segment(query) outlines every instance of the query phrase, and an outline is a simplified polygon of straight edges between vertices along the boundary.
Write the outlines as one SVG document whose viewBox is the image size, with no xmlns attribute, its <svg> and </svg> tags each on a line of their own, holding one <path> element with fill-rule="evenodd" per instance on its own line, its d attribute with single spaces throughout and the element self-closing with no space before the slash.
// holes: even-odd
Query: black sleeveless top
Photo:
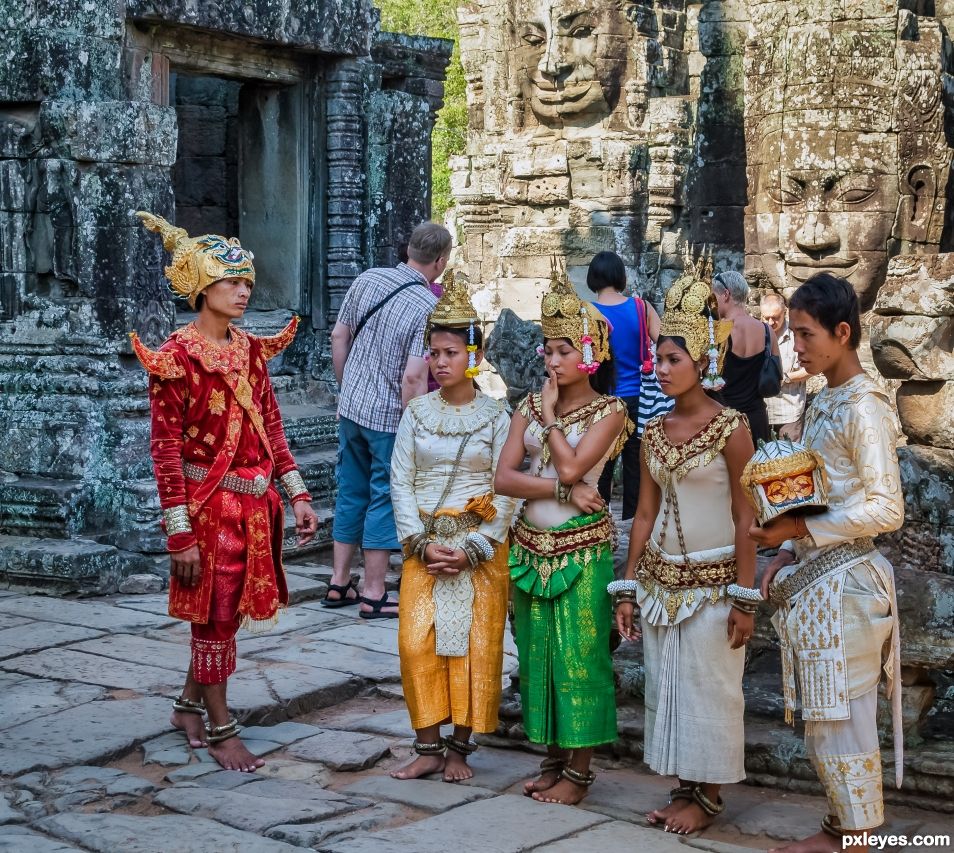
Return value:
<svg viewBox="0 0 954 853">
<path fill-rule="evenodd" d="M 732 350 L 732 340 L 730 335 L 722 375 L 726 384 L 720 393 L 724 403 L 747 416 L 756 446 L 759 439 L 767 441 L 771 438 L 765 402 L 758 392 L 759 378 L 765 359 L 764 349 L 752 356 L 746 357 L 737 356 Z"/>
</svg>

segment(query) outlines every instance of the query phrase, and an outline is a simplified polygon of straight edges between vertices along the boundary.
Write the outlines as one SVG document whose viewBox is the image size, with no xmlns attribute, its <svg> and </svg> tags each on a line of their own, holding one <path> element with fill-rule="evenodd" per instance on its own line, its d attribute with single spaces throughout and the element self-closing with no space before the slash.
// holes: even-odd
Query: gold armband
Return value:
<svg viewBox="0 0 954 853">
<path fill-rule="evenodd" d="M 292 470 L 281 476 L 280 481 L 290 500 L 298 495 L 309 492 L 299 470 Z"/>
<path fill-rule="evenodd" d="M 179 534 L 192 532 L 191 524 L 186 505 L 180 505 L 163 510 L 163 516 L 166 528 L 166 532 L 169 537 Z"/>
</svg>

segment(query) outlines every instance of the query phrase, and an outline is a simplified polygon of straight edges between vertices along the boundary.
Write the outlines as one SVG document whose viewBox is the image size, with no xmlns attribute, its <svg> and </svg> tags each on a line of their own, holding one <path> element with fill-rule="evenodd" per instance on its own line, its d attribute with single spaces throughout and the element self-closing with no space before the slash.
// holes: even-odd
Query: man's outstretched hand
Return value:
<svg viewBox="0 0 954 853">
<path fill-rule="evenodd" d="M 298 537 L 297 544 L 301 546 L 311 541 L 317 532 L 318 518 L 309 501 L 305 500 L 301 500 L 294 503 L 292 506 L 296 522 L 296 532 Z"/>
</svg>

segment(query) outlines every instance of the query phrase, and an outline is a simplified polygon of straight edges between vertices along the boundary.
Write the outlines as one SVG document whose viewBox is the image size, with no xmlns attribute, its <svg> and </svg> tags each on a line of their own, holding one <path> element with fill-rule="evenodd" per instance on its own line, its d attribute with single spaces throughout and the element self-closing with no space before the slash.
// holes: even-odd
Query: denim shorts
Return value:
<svg viewBox="0 0 954 853">
<path fill-rule="evenodd" d="M 390 494 L 390 473 L 391 459 L 396 434 L 367 428 L 341 416 L 339 420 L 339 446 L 337 472 L 338 491 L 333 526 L 333 540 L 348 544 L 358 544 L 367 549 L 395 550 L 401 547 L 397 539 Z"/>
</svg>

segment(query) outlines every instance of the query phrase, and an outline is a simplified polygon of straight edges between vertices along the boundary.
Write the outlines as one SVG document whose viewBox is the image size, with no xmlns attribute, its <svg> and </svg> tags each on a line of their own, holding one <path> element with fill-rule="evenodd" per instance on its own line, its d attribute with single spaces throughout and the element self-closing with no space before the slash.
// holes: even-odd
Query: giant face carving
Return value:
<svg viewBox="0 0 954 853">
<path fill-rule="evenodd" d="M 523 96 L 541 124 L 558 127 L 568 124 L 584 125 L 593 123 L 614 110 L 619 100 L 621 80 L 625 72 L 627 44 L 632 28 L 617 6 L 604 0 L 598 4 L 592 0 L 517 0 L 514 36 L 517 71 Z"/>
<path fill-rule="evenodd" d="M 897 134 L 823 130 L 812 127 L 792 127 L 786 122 L 785 129 L 766 135 L 761 141 L 749 227 L 750 239 L 754 237 L 763 270 L 777 289 L 794 288 L 819 271 L 828 271 L 848 279 L 856 289 L 864 309 L 870 307 L 887 271 L 889 242 L 898 210 L 899 196 Z"/>
</svg>

